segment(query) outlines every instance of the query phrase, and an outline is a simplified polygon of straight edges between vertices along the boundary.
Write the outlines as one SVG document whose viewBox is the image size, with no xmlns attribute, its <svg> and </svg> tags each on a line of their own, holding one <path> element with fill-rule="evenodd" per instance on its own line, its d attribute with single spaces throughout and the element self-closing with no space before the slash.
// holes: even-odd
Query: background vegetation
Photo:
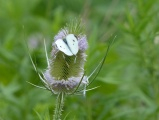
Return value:
<svg viewBox="0 0 159 120">
<path fill-rule="evenodd" d="M 98 89 L 88 92 L 86 97 L 80 96 L 70 96 L 66 98 L 63 116 L 64 118 L 68 113 L 67 120 L 150 120 L 159 120 L 159 21 L 159 0 L 75 0 L 0 0 L 0 120 L 47 120 L 52 119 L 53 110 L 55 106 L 56 97 L 49 92 L 33 87 L 25 81 L 28 81 L 38 85 L 42 85 L 37 75 L 34 70 L 27 53 L 25 39 L 28 42 L 30 51 L 39 69 L 41 70 L 45 69 L 46 63 L 44 52 L 43 40 L 45 37 L 49 51 L 51 51 L 51 45 L 54 36 L 67 22 L 76 17 L 81 17 L 85 20 L 86 29 L 89 45 L 86 67 L 88 74 L 92 71 L 102 58 L 107 47 L 107 40 L 117 37 L 111 49 L 101 72 L 91 87 L 100 86 Z"/>
</svg>

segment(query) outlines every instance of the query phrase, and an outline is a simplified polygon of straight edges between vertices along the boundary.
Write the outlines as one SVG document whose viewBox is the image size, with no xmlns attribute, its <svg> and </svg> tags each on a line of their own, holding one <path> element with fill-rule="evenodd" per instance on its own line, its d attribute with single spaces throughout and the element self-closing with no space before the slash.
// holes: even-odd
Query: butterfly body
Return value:
<svg viewBox="0 0 159 120">
<path fill-rule="evenodd" d="M 65 37 L 67 38 L 62 39 L 58 39 L 55 43 L 58 49 L 64 53 L 69 56 L 72 56 L 77 54 L 79 49 L 78 46 L 78 41 L 74 34 L 69 34 Z"/>
</svg>

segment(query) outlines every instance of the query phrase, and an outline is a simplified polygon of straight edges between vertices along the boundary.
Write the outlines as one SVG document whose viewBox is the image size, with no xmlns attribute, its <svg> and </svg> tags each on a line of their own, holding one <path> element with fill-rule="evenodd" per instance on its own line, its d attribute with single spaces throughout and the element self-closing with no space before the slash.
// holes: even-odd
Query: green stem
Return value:
<svg viewBox="0 0 159 120">
<path fill-rule="evenodd" d="M 58 94 L 57 98 L 56 105 L 54 113 L 53 120 L 61 120 L 62 111 L 64 104 L 64 93 L 62 92 Z"/>
</svg>

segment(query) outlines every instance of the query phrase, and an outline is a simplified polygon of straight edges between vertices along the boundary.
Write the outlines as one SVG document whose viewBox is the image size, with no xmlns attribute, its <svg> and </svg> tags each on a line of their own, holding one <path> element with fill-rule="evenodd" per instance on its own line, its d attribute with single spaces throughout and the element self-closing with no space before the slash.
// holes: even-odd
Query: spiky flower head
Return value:
<svg viewBox="0 0 159 120">
<path fill-rule="evenodd" d="M 49 64 L 47 69 L 44 74 L 45 81 L 46 85 L 53 93 L 57 94 L 62 92 L 68 94 L 73 92 L 80 83 L 80 87 L 82 87 L 88 83 L 87 76 L 84 76 L 84 64 L 86 60 L 86 56 L 85 52 L 88 46 L 87 41 L 86 35 L 82 33 L 84 33 L 83 24 L 82 26 L 81 21 L 73 20 L 75 21 L 72 21 L 68 24 L 64 28 L 60 30 L 56 36 L 54 38 L 54 42 L 53 40 L 52 47 L 51 56 L 49 60 Z M 66 37 L 70 34 L 72 34 L 76 36 L 78 44 L 78 51 L 76 55 L 68 56 L 57 47 L 55 42 L 62 39 L 62 40 L 66 39 Z M 66 44 L 69 48 L 69 46 L 66 42 Z"/>
</svg>

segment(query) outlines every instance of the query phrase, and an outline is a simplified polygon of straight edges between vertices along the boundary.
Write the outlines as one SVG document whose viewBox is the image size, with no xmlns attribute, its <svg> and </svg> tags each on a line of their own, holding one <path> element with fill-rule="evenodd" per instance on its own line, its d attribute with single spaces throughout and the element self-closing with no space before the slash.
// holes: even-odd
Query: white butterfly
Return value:
<svg viewBox="0 0 159 120">
<path fill-rule="evenodd" d="M 79 49 L 78 46 L 78 41 L 74 34 L 68 34 L 65 39 L 59 39 L 54 43 L 57 45 L 58 49 L 64 53 L 69 56 L 76 55 L 77 54 Z"/>
</svg>

